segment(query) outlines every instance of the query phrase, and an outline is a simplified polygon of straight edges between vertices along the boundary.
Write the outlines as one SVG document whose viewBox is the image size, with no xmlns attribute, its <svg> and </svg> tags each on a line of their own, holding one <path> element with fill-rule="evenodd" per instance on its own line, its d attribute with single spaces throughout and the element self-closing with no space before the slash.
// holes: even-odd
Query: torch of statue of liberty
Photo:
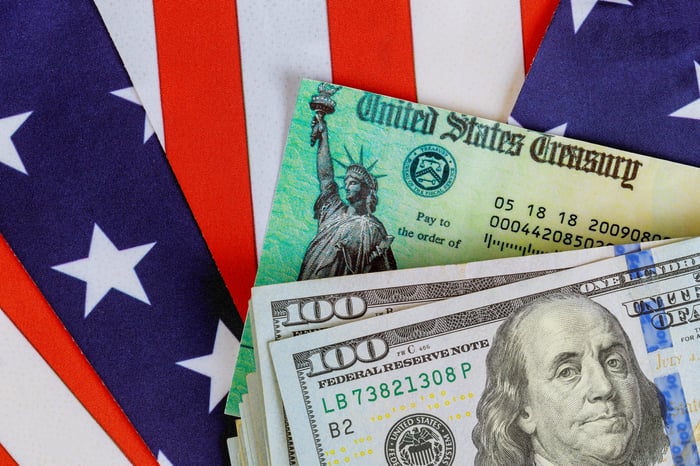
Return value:
<svg viewBox="0 0 700 466">
<path fill-rule="evenodd" d="M 318 94 L 313 95 L 309 104 L 314 113 L 311 123 L 311 148 L 317 144 L 316 164 L 320 193 L 314 206 L 314 217 L 318 222 L 318 230 L 308 246 L 297 279 L 303 280 L 377 271 L 392 270 L 397 268 L 391 245 L 394 238 L 388 234 L 382 222 L 374 216 L 378 200 L 378 187 L 377 178 L 384 176 L 371 173 L 377 161 L 365 167 L 363 149 L 359 150 L 359 160 L 355 160 L 346 146 L 347 164 L 331 157 L 328 133 L 325 117 L 335 111 L 336 104 L 331 97 L 341 88 L 322 82 L 318 88 Z M 344 175 L 337 178 L 342 179 L 346 199 L 341 198 L 334 169 L 333 162 L 345 169 Z"/>
</svg>

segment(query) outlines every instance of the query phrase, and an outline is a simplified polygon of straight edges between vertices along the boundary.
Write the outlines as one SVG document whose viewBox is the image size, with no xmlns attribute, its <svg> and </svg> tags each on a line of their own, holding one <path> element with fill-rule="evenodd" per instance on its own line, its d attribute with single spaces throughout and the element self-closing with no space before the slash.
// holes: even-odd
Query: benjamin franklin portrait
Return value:
<svg viewBox="0 0 700 466">
<path fill-rule="evenodd" d="M 539 299 L 515 311 L 498 329 L 487 357 L 487 376 L 486 387 L 477 407 L 478 422 L 471 435 L 477 450 L 475 464 L 480 466 L 527 465 L 547 466 L 552 465 L 600 465 L 641 466 L 658 464 L 668 446 L 664 425 L 665 406 L 657 388 L 641 371 L 628 336 L 614 315 L 601 305 L 581 295 L 556 293 Z"/>
</svg>

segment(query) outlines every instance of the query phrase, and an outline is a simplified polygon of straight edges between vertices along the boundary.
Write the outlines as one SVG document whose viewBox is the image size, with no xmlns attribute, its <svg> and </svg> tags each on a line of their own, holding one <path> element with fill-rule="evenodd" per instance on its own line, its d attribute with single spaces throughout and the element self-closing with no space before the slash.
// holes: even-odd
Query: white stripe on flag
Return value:
<svg viewBox="0 0 700 466">
<path fill-rule="evenodd" d="M 524 80 L 524 73 L 520 1 L 496 2 L 492 0 L 444 0 L 439 3 L 411 0 L 411 11 L 417 92 L 419 102 L 506 122 Z"/>
<path fill-rule="evenodd" d="M 103 465 L 130 464 L 127 459 L 102 429 L 4 313 L 0 310 L 0 442 L 18 464 L 99 464 Z"/>
<path fill-rule="evenodd" d="M 326 2 L 322 0 L 305 0 L 292 2 L 279 0 L 261 2 L 254 0 L 238 0 L 237 5 L 248 144 L 251 185 L 258 257 L 262 250 L 264 235 L 269 216 L 280 165 L 300 80 L 306 78 L 331 81 L 331 69 Z"/>
</svg>

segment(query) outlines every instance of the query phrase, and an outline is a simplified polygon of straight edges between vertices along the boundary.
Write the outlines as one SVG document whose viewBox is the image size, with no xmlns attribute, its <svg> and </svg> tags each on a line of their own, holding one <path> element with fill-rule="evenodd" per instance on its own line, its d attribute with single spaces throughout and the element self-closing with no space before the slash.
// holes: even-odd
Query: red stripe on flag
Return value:
<svg viewBox="0 0 700 466">
<path fill-rule="evenodd" d="M 18 463 L 14 460 L 0 442 L 0 465 L 5 466 L 18 466 Z"/>
<path fill-rule="evenodd" d="M 385 2 L 379 2 L 372 0 L 357 0 L 353 1 L 327 0 L 328 19 L 333 82 L 416 102 L 417 97 L 413 51 L 412 26 L 409 0 L 396 0 Z"/>
<path fill-rule="evenodd" d="M 60 320 L 18 260 L 5 240 L 0 236 L 0 281 L 3 285 L 0 289 L 0 306 L 8 317 L 56 373 L 63 382 L 96 421 L 106 432 L 129 460 L 135 464 L 144 464 L 157 465 L 156 460 L 140 436 L 94 370 Z"/>
<path fill-rule="evenodd" d="M 229 0 L 213 0 L 201 2 L 183 2 L 164 0 L 153 0 L 167 157 L 240 314 L 244 319 L 257 267 L 241 75 L 236 2 Z"/>
<path fill-rule="evenodd" d="M 552 17 L 558 5 L 559 0 L 521 0 L 521 14 L 523 41 L 525 72 L 527 74 L 534 59 L 537 51 L 549 25 Z"/>
</svg>

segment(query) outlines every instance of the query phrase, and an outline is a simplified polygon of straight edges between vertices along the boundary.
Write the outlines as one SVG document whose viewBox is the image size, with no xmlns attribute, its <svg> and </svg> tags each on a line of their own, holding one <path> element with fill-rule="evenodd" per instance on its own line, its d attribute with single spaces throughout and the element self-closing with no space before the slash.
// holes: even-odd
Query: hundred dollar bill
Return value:
<svg viewBox="0 0 700 466">
<path fill-rule="evenodd" d="M 245 430 L 243 424 L 240 419 L 236 419 L 235 422 L 238 442 L 239 454 L 239 458 L 241 462 L 242 466 L 248 466 L 250 463 L 248 459 L 248 454 L 245 447 L 246 429 Z"/>
<path fill-rule="evenodd" d="M 250 394 L 246 394 L 242 397 L 241 408 L 240 430 L 238 430 L 241 441 L 241 447 L 246 459 L 246 463 L 250 465 L 258 465 L 255 447 L 255 443 L 253 439 L 254 434 L 252 431 L 253 426 L 250 422 L 251 415 L 249 410 L 250 404 L 248 400 L 250 398 Z"/>
<path fill-rule="evenodd" d="M 262 285 L 361 272 L 469 262 L 501 257 L 700 235 L 700 219 L 694 213 L 691 190 L 700 183 L 699 169 L 563 137 L 548 135 L 460 113 L 315 81 L 302 81 L 291 124 L 255 284 Z M 232 406 L 237 406 L 237 394 L 245 390 L 245 373 L 253 368 L 252 353 L 242 346 L 232 387 Z M 243 341 L 249 341 L 249 327 L 245 327 Z"/>
<path fill-rule="evenodd" d="M 268 348 L 270 342 L 370 317 L 398 311 L 434 301 L 462 295 L 569 268 L 658 245 L 662 242 L 596 248 L 530 256 L 491 260 L 460 265 L 438 266 L 289 283 L 257 287 L 252 290 L 252 314 L 257 374 L 262 383 L 262 402 L 271 464 L 296 464 L 296 457 L 284 416 L 279 390 Z M 250 394 L 255 390 L 249 381 Z"/>
<path fill-rule="evenodd" d="M 247 417 L 241 417 L 242 423 L 247 424 L 247 428 L 250 435 L 250 448 L 253 454 L 254 464 L 260 466 L 266 466 L 276 463 L 270 463 L 268 456 L 268 450 L 267 446 L 268 442 L 264 419 L 265 407 L 262 401 L 262 390 L 260 378 L 258 372 L 253 372 L 247 375 L 247 385 L 250 389 L 247 395 L 247 409 L 241 409 L 242 414 L 246 411 Z"/>
<path fill-rule="evenodd" d="M 226 439 L 231 466 L 241 466 L 240 449 L 240 443 L 238 437 L 232 437 Z"/>
<path fill-rule="evenodd" d="M 697 444 L 700 440 L 700 239 L 693 239 L 410 309 L 270 343 L 277 378 L 285 384 L 281 392 L 300 464 L 464 465 L 541 464 L 700 465 Z"/>
</svg>

